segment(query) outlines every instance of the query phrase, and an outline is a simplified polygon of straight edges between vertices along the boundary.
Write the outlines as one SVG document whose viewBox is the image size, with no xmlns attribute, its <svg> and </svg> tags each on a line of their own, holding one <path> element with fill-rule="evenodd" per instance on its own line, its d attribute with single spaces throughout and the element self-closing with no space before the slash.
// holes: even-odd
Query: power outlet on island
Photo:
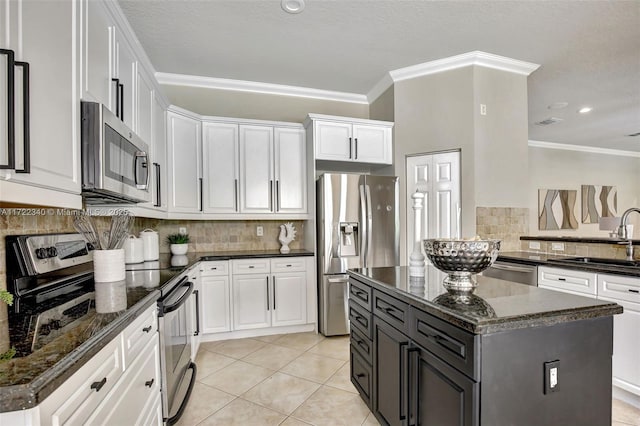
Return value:
<svg viewBox="0 0 640 426">
<path fill-rule="evenodd" d="M 544 394 L 548 394 L 553 392 L 557 392 L 559 388 L 559 360 L 544 362 Z"/>
<path fill-rule="evenodd" d="M 261 226 L 257 226 L 256 231 L 256 235 L 260 237 L 263 236 L 263 227 Z"/>
</svg>

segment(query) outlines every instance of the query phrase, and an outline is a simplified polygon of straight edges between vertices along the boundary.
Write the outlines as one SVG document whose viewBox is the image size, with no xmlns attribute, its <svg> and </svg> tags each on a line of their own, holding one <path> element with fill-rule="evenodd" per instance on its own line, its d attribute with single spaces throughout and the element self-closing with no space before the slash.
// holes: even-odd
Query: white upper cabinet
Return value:
<svg viewBox="0 0 640 426">
<path fill-rule="evenodd" d="M 275 212 L 280 213 L 307 213 L 307 161 L 304 129 L 274 127 L 274 150 L 275 188 Z"/>
<path fill-rule="evenodd" d="M 275 211 L 275 184 L 272 155 L 273 151 L 273 128 L 269 126 L 240 125 L 240 167 L 242 178 L 240 188 L 240 209 L 242 213 L 270 213 Z"/>
<path fill-rule="evenodd" d="M 82 99 L 101 103 L 105 105 L 112 105 L 110 99 L 112 82 L 111 77 L 113 73 L 110 67 L 111 61 L 112 37 L 115 27 L 105 7 L 103 2 L 92 1 L 80 2 L 82 13 L 83 21 L 82 35 L 82 63 L 81 70 L 82 90 L 81 95 Z"/>
<path fill-rule="evenodd" d="M 174 112 L 170 111 L 167 114 L 169 168 L 168 173 L 170 178 L 168 211 L 172 212 L 193 213 L 201 213 L 200 197 L 202 185 L 200 165 L 201 125 L 200 121 Z"/>
<path fill-rule="evenodd" d="M 0 170 L 0 202 L 9 202 L 77 208 L 81 206 L 80 189 L 81 182 L 80 165 L 80 106 L 76 96 L 80 89 L 79 74 L 79 44 L 71 42 L 80 29 L 79 3 L 68 0 L 52 2 L 22 2 L 2 0 L 0 4 L 2 11 L 2 48 L 14 50 L 15 70 L 15 115 L 11 121 L 15 128 L 14 153 L 9 156 L 7 132 L 9 121 L 4 109 L 0 125 L 0 162 L 6 166 Z M 6 101 L 7 55 L 0 55 L 0 62 L 3 69 L 0 73 L 3 88 L 0 97 Z M 13 167 L 7 167 L 10 159 L 14 161 Z M 24 93 L 28 87 L 28 98 Z M 27 99 L 29 108 L 25 108 Z"/>
<path fill-rule="evenodd" d="M 137 74 L 137 62 L 136 57 L 128 42 L 120 31 L 116 28 L 114 32 L 114 39 L 113 48 L 115 49 L 112 53 L 114 58 L 113 65 L 114 65 L 112 77 L 112 96 L 110 97 L 112 102 L 110 109 L 118 115 L 130 129 L 135 129 L 135 86 Z"/>
<path fill-rule="evenodd" d="M 235 213 L 239 211 L 239 146 L 238 125 L 231 123 L 219 123 L 203 122 L 203 169 L 204 179 L 203 183 L 204 213 Z"/>
<path fill-rule="evenodd" d="M 154 93 L 153 83 L 141 67 L 137 67 L 136 74 L 136 94 L 135 111 L 136 123 L 135 132 L 143 141 L 150 145 L 153 145 L 152 135 L 153 129 L 153 121 L 152 117 L 153 113 Z"/>
<path fill-rule="evenodd" d="M 393 123 L 389 122 L 313 114 L 310 114 L 304 125 L 308 131 L 312 131 L 315 150 L 315 160 L 321 160 L 391 165 L 392 161 L 392 131 Z"/>
</svg>

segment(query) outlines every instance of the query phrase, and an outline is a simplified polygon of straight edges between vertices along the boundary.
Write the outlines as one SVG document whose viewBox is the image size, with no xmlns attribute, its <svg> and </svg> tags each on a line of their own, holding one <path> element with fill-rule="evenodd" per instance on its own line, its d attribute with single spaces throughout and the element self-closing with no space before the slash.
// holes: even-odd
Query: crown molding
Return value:
<svg viewBox="0 0 640 426">
<path fill-rule="evenodd" d="M 539 148 L 573 151 L 619 156 L 640 158 L 640 152 L 620 150 L 596 147 L 580 145 L 567 144 L 551 142 L 530 140 L 528 142 L 528 146 Z"/>
<path fill-rule="evenodd" d="M 376 84 L 367 95 L 367 99 L 372 102 L 394 83 L 405 80 L 474 65 L 518 74 L 528 76 L 541 65 L 479 51 L 474 51 L 459 55 L 423 63 L 390 71 L 387 75 Z"/>
<path fill-rule="evenodd" d="M 217 78 L 166 73 L 156 72 L 155 77 L 160 84 L 169 85 L 175 85 L 246 92 L 270 94 L 275 95 L 299 97 L 353 103 L 368 104 L 367 96 L 353 93 L 331 91 L 302 87 L 248 81 Z"/>
</svg>

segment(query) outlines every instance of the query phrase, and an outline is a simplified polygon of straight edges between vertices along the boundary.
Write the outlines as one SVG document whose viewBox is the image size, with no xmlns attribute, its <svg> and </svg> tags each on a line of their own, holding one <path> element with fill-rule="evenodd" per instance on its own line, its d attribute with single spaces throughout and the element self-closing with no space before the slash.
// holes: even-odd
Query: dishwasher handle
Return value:
<svg viewBox="0 0 640 426">
<path fill-rule="evenodd" d="M 534 272 L 536 267 L 532 266 L 531 267 L 527 266 L 512 266 L 499 263 L 495 263 L 489 267 L 493 268 L 506 271 L 515 272 L 529 273 Z"/>
</svg>

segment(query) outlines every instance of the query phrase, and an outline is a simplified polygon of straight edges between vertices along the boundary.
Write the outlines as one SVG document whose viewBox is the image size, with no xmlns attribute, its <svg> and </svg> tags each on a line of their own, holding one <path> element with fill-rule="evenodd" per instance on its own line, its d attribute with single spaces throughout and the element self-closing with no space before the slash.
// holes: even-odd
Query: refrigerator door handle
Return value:
<svg viewBox="0 0 640 426">
<path fill-rule="evenodd" d="M 360 195 L 360 210 L 361 214 L 360 221 L 360 225 L 361 229 L 360 234 L 360 264 L 363 268 L 367 267 L 367 249 L 368 251 L 367 242 L 368 238 L 367 237 L 368 232 L 367 223 L 367 216 L 368 210 L 365 193 L 365 185 L 359 185 Z"/>
<path fill-rule="evenodd" d="M 370 185 L 365 185 L 366 194 L 367 214 L 367 227 L 366 225 L 367 231 L 366 235 L 367 237 L 367 245 L 365 263 L 368 266 L 370 262 L 370 256 L 371 258 L 370 250 L 372 243 L 372 211 Z"/>
</svg>

